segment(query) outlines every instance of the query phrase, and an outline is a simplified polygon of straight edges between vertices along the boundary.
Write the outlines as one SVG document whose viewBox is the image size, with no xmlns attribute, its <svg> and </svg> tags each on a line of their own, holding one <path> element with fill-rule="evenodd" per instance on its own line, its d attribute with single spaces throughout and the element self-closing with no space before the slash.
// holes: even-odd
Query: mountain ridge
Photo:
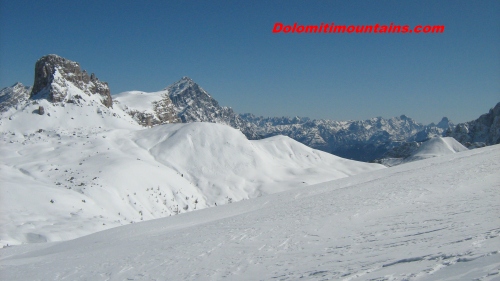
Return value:
<svg viewBox="0 0 500 281">
<path fill-rule="evenodd" d="M 458 124 L 455 128 L 449 128 L 445 133 L 446 136 L 453 137 L 465 146 L 469 148 L 483 147 L 500 143 L 500 102 L 499 102 L 485 114 L 474 120 L 467 122 Z"/>
<path fill-rule="evenodd" d="M 106 92 L 95 91 L 95 85 L 100 83 L 93 74 L 86 78 L 76 62 L 64 61 L 68 66 L 53 64 L 37 73 L 37 91 L 18 83 L 1 92 L 2 105 L 7 109 L 0 113 L 0 189 L 2 203 L 0 207 L 0 245 L 45 242 L 67 240 L 112 227 L 203 209 L 348 176 L 363 172 L 386 168 L 381 165 L 352 161 L 313 149 L 284 136 L 251 141 L 239 130 L 224 124 L 201 122 L 158 124 L 147 124 L 154 117 L 161 121 L 164 108 L 159 112 L 152 106 L 170 98 L 164 93 L 145 101 L 146 124 L 140 123 L 117 102 L 109 106 Z M 178 97 L 197 95 L 198 88 L 189 85 L 178 88 Z M 196 103 L 190 103 L 183 112 L 197 111 Z M 135 97 L 142 101 L 144 94 L 135 91 Z M 166 109 L 177 115 L 172 104 Z"/>
<path fill-rule="evenodd" d="M 207 92 L 190 78 L 185 76 L 178 81 L 157 92 L 128 91 L 111 96 L 107 83 L 99 81 L 94 74 L 88 75 L 85 71 L 81 71 L 79 64 L 54 55 L 47 55 L 38 60 L 35 67 L 35 81 L 29 99 L 46 97 L 53 102 L 81 102 L 82 96 L 95 95 L 107 108 L 116 105 L 129 114 L 135 122 L 146 127 L 172 123 L 205 122 L 224 124 L 240 130 L 248 139 L 259 139 L 277 135 L 285 135 L 311 147 L 346 158 L 368 162 L 382 158 L 393 149 L 410 142 L 423 142 L 434 137 L 453 136 L 466 146 L 472 148 L 497 143 L 500 139 L 498 114 L 500 110 L 498 105 L 478 121 L 472 121 L 456 126 L 445 116 L 436 124 L 424 125 L 405 115 L 389 118 L 377 117 L 365 120 L 338 121 L 323 119 L 312 119 L 305 117 L 268 117 L 256 116 L 250 113 L 238 114 L 230 107 L 222 106 Z M 4 111 L 18 102 L 26 102 L 26 94 L 14 94 L 13 88 L 3 88 L 4 102 L 0 102 L 0 109 Z M 68 83 L 79 89 L 83 93 L 70 97 L 65 95 Z"/>
</svg>

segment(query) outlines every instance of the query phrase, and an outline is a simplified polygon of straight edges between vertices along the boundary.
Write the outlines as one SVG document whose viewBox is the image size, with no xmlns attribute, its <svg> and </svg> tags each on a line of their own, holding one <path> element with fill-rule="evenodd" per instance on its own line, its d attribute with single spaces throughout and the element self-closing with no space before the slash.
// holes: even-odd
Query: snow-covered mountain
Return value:
<svg viewBox="0 0 500 281">
<path fill-rule="evenodd" d="M 24 86 L 22 83 L 18 82 L 13 85 L 9 87 L 3 88 L 0 92 L 0 112 L 4 112 L 11 108 L 21 104 L 25 102 L 29 99 L 32 87 L 28 86 Z"/>
<path fill-rule="evenodd" d="M 451 137 L 435 137 L 423 142 L 409 142 L 393 149 L 387 153 L 385 158 L 375 161 L 376 163 L 380 163 L 389 166 L 393 166 L 401 164 L 435 157 L 439 157 L 468 150 L 467 148 Z"/>
<path fill-rule="evenodd" d="M 37 63 L 35 74 L 35 86 L 31 94 L 35 98 L 50 93 L 48 99 L 65 100 L 69 102 L 79 102 L 82 93 L 70 98 L 63 90 L 68 88 L 63 84 L 72 85 L 88 96 L 90 92 L 97 93 L 102 103 L 109 107 L 114 104 L 128 114 L 140 125 L 149 127 L 157 125 L 184 122 L 208 122 L 228 125 L 239 130 L 249 139 L 259 139 L 279 135 L 285 135 L 310 147 L 334 154 L 345 158 L 368 162 L 387 157 L 401 146 L 399 152 L 432 138 L 446 136 L 453 136 L 466 146 L 471 148 L 498 143 L 500 139 L 498 115 L 500 110 L 498 105 L 488 113 L 477 120 L 461 124 L 457 127 L 446 117 L 436 124 L 423 125 L 404 115 L 387 119 L 380 117 L 359 121 L 312 120 L 308 118 L 296 117 L 258 117 L 251 114 L 236 114 L 231 108 L 222 106 L 209 94 L 190 78 L 185 77 L 162 90 L 156 92 L 128 91 L 113 96 L 114 103 L 107 84 L 99 81 L 93 74 L 89 77 L 85 71 L 81 71 L 78 63 L 67 60 L 54 55 L 49 55 L 40 59 Z M 8 104 L 15 104 L 18 98 L 26 98 L 26 93 L 19 95 L 23 86 L 17 86 L 15 91 L 13 86 L 3 89 L 1 99 L 10 97 L 11 103 L 3 102 L 2 110 Z"/>
<path fill-rule="evenodd" d="M 481 147 L 500 143 L 500 101 L 487 113 L 482 115 L 476 120 L 458 124 L 455 128 L 451 128 L 446 131 L 446 135 L 454 138 L 467 147 L 472 148 Z"/>
<path fill-rule="evenodd" d="M 0 274 L 4 280 L 352 280 L 497 280 L 500 273 L 500 228 L 498 222 L 500 195 L 498 191 L 500 180 L 500 146 L 496 145 L 469 151 L 433 158 L 298 189 L 218 207 L 115 228 L 66 242 L 25 245 L 0 249 Z M 56 208 L 56 202 L 46 208 Z"/>
<path fill-rule="evenodd" d="M 183 122 L 207 122 L 225 124 L 240 130 L 250 139 L 257 139 L 279 135 L 285 135 L 311 147 L 343 157 L 363 161 L 370 161 L 382 156 L 390 149 L 407 141 L 424 141 L 430 138 L 443 135 L 444 131 L 454 126 L 452 122 L 445 117 L 436 125 L 432 124 L 425 126 L 404 115 L 388 119 L 379 117 L 361 121 L 312 120 L 308 118 L 270 117 L 258 117 L 251 114 L 236 114 L 231 108 L 220 106 L 216 100 L 190 78 L 185 77 L 161 91 L 151 93 L 136 91 L 125 92 L 114 96 L 115 102 L 142 124 L 157 124 L 177 122 L 170 120 L 166 122 L 159 121 L 155 116 L 162 113 L 166 116 L 176 116 Z M 170 105 L 166 110 L 158 110 L 154 104 L 160 101 Z M 153 122 L 147 123 L 145 116 L 150 116 Z"/>
<path fill-rule="evenodd" d="M 148 124 L 150 125 L 180 122 L 186 123 L 195 122 L 208 122 L 228 125 L 241 131 L 250 139 L 257 139 L 253 128 L 247 126 L 245 122 L 231 108 L 220 106 L 217 101 L 202 88 L 188 77 L 184 77 L 161 91 L 151 93 L 135 91 L 124 92 L 114 96 L 115 102 L 142 124 L 147 126 L 147 123 L 142 121 L 149 117 L 153 121 Z M 166 116 L 167 118 L 161 118 L 158 116 Z M 158 107 L 161 102 L 162 106 Z"/>
<path fill-rule="evenodd" d="M 1 280 L 184 280 L 255 279 L 362 280 L 432 280 L 439 279 L 494 280 L 500 273 L 499 261 L 498 194 L 500 146 L 494 146 L 456 153 L 464 148 L 450 138 L 435 138 L 419 146 L 413 155 L 424 160 L 386 169 L 381 165 L 347 160 L 312 148 L 277 133 L 281 131 L 326 148 L 338 141 L 340 151 L 382 151 L 413 138 L 426 138 L 450 126 L 448 119 L 435 126 L 423 126 L 406 117 L 340 122 L 302 118 L 262 118 L 236 115 L 232 110 L 223 107 L 187 77 L 157 93 L 125 92 L 113 102 L 107 84 L 81 70 L 79 64 L 51 54 L 36 62 L 34 88 L 17 84 L 0 91 L 0 242 Z M 247 137 L 263 138 L 268 131 L 275 136 L 251 141 Z"/>
<path fill-rule="evenodd" d="M 81 70 L 79 63 L 52 54 L 43 57 L 38 60 L 35 65 L 35 79 L 30 98 L 33 99 L 46 99 L 52 102 L 57 102 L 76 103 L 78 104 L 87 102 L 85 96 L 94 96 L 93 100 L 97 99 L 107 107 L 112 107 L 112 100 L 109 88 L 106 82 L 99 81 L 93 72 L 90 76 L 85 70 Z"/>
<path fill-rule="evenodd" d="M 384 168 L 380 165 L 364 163 L 343 159 L 308 147 L 284 136 L 252 141 L 248 140 L 240 131 L 225 125 L 200 122 L 184 124 L 168 124 L 146 128 L 137 123 L 133 117 L 120 106 L 111 106 L 108 100 L 109 89 L 101 91 L 99 87 L 106 85 L 95 78 L 86 79 L 76 63 L 53 56 L 37 61 L 37 69 L 42 69 L 35 76 L 35 87 L 30 98 L 17 98 L 18 104 L 6 104 L 0 120 L 0 192 L 2 201 L 0 205 L 1 245 L 66 240 L 112 227 L 191 211 L 257 197 L 268 194 Z M 38 67 L 40 62 L 45 61 L 49 67 Z"/>
</svg>

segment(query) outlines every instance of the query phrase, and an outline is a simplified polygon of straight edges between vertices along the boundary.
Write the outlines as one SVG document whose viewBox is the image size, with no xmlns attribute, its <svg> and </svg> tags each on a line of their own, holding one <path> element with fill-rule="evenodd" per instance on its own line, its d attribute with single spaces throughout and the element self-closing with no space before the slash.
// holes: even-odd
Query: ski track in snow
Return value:
<svg viewBox="0 0 500 281">
<path fill-rule="evenodd" d="M 299 280 L 498 280 L 500 276 L 500 191 L 500 145 L 420 161 L 311 186 L 217 207 L 111 229 L 69 241 L 8 247 L 1 250 L 0 276 L 5 280 Z"/>
</svg>

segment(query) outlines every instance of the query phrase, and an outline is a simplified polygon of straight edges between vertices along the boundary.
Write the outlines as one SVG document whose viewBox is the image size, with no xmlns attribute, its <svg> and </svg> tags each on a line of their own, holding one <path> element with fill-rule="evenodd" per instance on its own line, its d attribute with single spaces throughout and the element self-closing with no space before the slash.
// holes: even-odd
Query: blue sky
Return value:
<svg viewBox="0 0 500 281">
<path fill-rule="evenodd" d="M 157 91 L 188 75 L 223 105 L 232 107 L 236 112 L 268 116 L 302 116 L 340 120 L 358 120 L 381 116 L 386 118 L 405 114 L 423 123 L 438 122 L 444 115 L 456 122 L 469 121 L 486 112 L 500 100 L 500 1 L 185 1 L 0 1 L 0 89 L 19 81 L 27 85 L 33 84 L 34 64 L 43 55 L 54 53 L 80 63 L 82 67 L 108 83 L 113 93 L 131 90 Z M 377 24 L 446 25 L 444 34 L 273 34 L 272 29 L 275 22 L 311 24 L 332 22 L 349 25 Z"/>
</svg>

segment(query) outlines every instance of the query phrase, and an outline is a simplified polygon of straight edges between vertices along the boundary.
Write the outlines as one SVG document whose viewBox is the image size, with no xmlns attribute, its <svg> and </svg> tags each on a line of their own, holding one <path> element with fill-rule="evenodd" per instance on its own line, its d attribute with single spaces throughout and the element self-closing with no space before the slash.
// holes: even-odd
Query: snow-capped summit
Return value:
<svg viewBox="0 0 500 281">
<path fill-rule="evenodd" d="M 93 72 L 90 76 L 85 70 L 82 71 L 78 63 L 53 54 L 41 57 L 35 64 L 35 78 L 30 98 L 35 99 L 46 99 L 52 102 L 82 103 L 89 96 L 96 95 L 102 103 L 107 107 L 112 107 L 112 99 L 110 94 L 110 90 L 106 82 L 99 81 Z"/>
<path fill-rule="evenodd" d="M 183 76 L 180 80 L 172 84 L 164 89 L 164 90 L 168 91 L 170 96 L 172 97 L 180 94 L 189 88 L 195 86 L 195 87 L 199 87 L 192 79 L 186 76 Z M 200 87 L 204 94 L 210 96 L 209 94 Z"/>
<path fill-rule="evenodd" d="M 81 70 L 79 63 L 64 58 L 57 55 L 46 55 L 38 60 L 35 65 L 35 72 L 34 87 L 28 87 L 17 83 L 0 91 L 0 128 L 1 132 L 8 132 L 25 134 L 29 135 L 36 130 L 49 131 L 56 131 L 80 128 L 93 129 L 97 128 L 101 131 L 108 129 L 139 127 L 130 116 L 118 108 L 113 108 L 109 87 L 106 82 L 101 82 L 93 73 L 89 75 L 85 70 Z"/>
<path fill-rule="evenodd" d="M 217 121 L 211 118 L 210 113 L 215 113 L 215 115 L 220 115 L 220 110 L 225 108 L 220 106 L 216 100 L 210 96 L 207 92 L 191 79 L 187 77 L 183 77 L 182 79 L 169 86 L 165 89 L 168 93 L 175 106 L 176 111 L 183 122 L 194 122 L 201 121 L 212 122 Z"/>
</svg>

